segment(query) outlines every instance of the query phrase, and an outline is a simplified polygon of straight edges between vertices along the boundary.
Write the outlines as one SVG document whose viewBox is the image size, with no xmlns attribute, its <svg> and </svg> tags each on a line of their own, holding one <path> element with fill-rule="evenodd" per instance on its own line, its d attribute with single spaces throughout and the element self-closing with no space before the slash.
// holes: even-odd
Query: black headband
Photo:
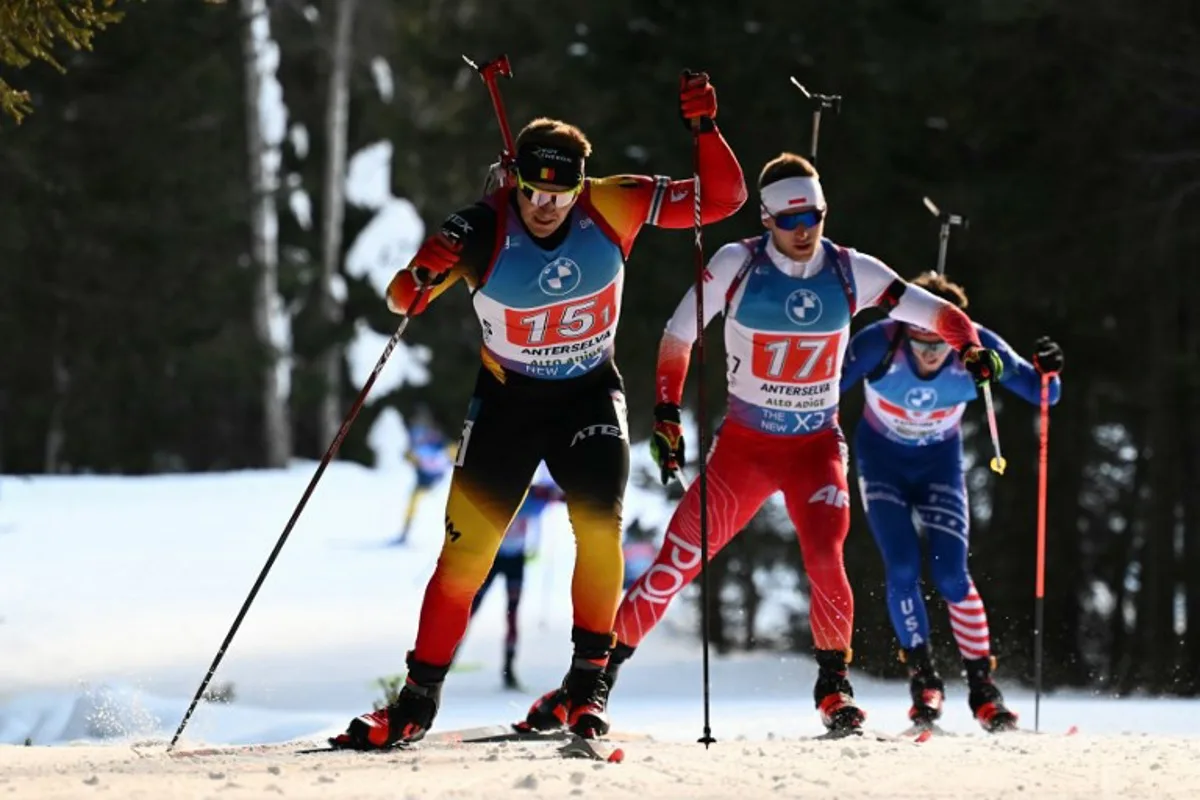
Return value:
<svg viewBox="0 0 1200 800">
<path fill-rule="evenodd" d="M 584 158 L 550 145 L 524 144 L 518 150 L 516 161 L 517 170 L 523 181 L 547 183 L 565 187 L 575 187 L 582 181 L 584 173 Z"/>
</svg>

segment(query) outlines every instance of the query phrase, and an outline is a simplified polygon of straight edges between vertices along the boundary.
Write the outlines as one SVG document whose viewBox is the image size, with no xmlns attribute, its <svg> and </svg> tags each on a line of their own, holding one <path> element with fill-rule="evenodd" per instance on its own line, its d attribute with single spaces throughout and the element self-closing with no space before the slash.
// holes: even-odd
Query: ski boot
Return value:
<svg viewBox="0 0 1200 800">
<path fill-rule="evenodd" d="M 567 696 L 568 706 L 567 726 L 572 733 L 588 739 L 600 737 L 608 733 L 610 726 L 607 704 L 611 687 L 604 667 L 576 656 L 563 684 Z"/>
<path fill-rule="evenodd" d="M 995 666 L 995 659 L 989 655 L 976 659 L 963 659 L 969 690 L 968 702 L 974 717 L 988 733 L 1016 730 L 1018 716 L 1005 706 L 1002 694 L 992 680 L 991 673 Z"/>
<path fill-rule="evenodd" d="M 915 729 L 934 729 L 936 720 L 941 717 L 944 700 L 944 681 L 933 666 L 928 646 L 922 645 L 915 648 L 901 650 L 901 661 L 907 665 L 910 681 L 910 693 L 913 705 L 907 714 Z"/>
<path fill-rule="evenodd" d="M 405 684 L 394 703 L 378 710 L 361 715 L 350 722 L 347 731 L 328 740 L 333 747 L 360 750 L 385 749 L 395 745 L 420 741 L 431 726 L 439 709 L 441 690 L 449 666 L 438 667 L 414 660 L 411 651 L 406 659 L 409 669 Z"/>
<path fill-rule="evenodd" d="M 516 723 L 515 728 L 521 731 L 549 731 L 568 726 L 578 734 L 588 721 L 583 719 L 584 707 L 588 704 L 589 682 L 603 683 L 603 690 L 596 686 L 596 691 L 603 695 L 604 730 L 607 731 L 606 707 L 608 694 L 615 683 L 620 666 L 633 652 L 633 648 L 622 644 L 617 645 L 610 656 L 606 668 L 597 671 L 593 662 L 581 657 L 579 637 L 591 637 L 596 635 L 576 629 L 572 636 L 576 641 L 576 654 L 572 667 L 562 685 L 539 698 L 531 707 L 524 721 Z M 590 675 L 591 672 L 600 672 L 600 676 Z M 581 720 L 585 724 L 577 725 Z"/>
<path fill-rule="evenodd" d="M 814 701 L 822 722 L 828 730 L 827 736 L 837 738 L 847 735 L 860 733 L 866 717 L 865 712 L 855 704 L 853 689 L 847 677 L 848 653 L 836 650 L 815 650 L 819 671 L 814 690 Z"/>
</svg>

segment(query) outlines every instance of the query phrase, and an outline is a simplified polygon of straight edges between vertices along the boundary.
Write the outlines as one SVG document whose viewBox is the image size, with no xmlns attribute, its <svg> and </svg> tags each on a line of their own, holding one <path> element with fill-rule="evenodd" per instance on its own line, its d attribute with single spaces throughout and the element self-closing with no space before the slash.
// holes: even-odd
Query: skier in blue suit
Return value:
<svg viewBox="0 0 1200 800">
<path fill-rule="evenodd" d="M 953 351 L 936 333 L 889 319 L 867 326 L 851 339 L 841 381 L 843 395 L 861 380 L 865 382 L 865 410 L 855 432 L 854 454 L 860 494 L 873 535 L 885 563 L 889 612 L 909 673 L 913 706 L 908 715 L 915 725 L 929 727 L 940 717 L 945 686 L 930 657 L 928 620 L 920 586 L 923 558 L 913 513 L 928 539 L 933 582 L 948 605 L 952 630 L 966 670 L 972 714 L 988 732 L 1015 728 L 1018 716 L 1007 708 L 990 674 L 994 668 L 986 610 L 968 570 L 969 509 L 964 475 L 960 423 L 966 403 L 977 398 L 976 384 Z M 1000 384 L 1029 403 L 1039 404 L 1041 375 L 1050 374 L 1050 403 L 1057 403 L 1062 389 L 1057 374 L 1064 364 L 1061 348 L 1047 337 L 1038 338 L 1031 365 L 991 330 L 976 325 L 981 343 L 999 353 L 1003 364 Z M 965 309 L 968 300 L 964 289 L 936 272 L 928 272 L 911 282 Z"/>
</svg>

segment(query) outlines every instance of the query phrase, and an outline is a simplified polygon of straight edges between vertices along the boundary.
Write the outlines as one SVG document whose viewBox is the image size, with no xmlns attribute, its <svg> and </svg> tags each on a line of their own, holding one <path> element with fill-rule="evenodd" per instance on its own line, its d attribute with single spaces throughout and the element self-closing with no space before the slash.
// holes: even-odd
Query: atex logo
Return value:
<svg viewBox="0 0 1200 800">
<path fill-rule="evenodd" d="M 446 219 L 445 225 L 454 227 L 459 229 L 464 233 L 470 233 L 473 229 L 469 222 L 465 218 L 455 212 Z M 446 231 L 452 235 L 453 231 Z"/>
<path fill-rule="evenodd" d="M 849 503 L 848 494 L 845 490 L 840 490 L 835 484 L 829 484 L 820 489 L 810 497 L 808 504 L 823 502 L 828 505 L 838 508 L 847 507 Z"/>
<path fill-rule="evenodd" d="M 617 425 L 604 423 L 606 424 L 597 424 L 588 426 L 576 432 L 572 439 L 571 444 L 572 447 L 582 440 L 596 436 L 612 436 L 620 439 L 624 439 L 622 428 Z"/>
</svg>

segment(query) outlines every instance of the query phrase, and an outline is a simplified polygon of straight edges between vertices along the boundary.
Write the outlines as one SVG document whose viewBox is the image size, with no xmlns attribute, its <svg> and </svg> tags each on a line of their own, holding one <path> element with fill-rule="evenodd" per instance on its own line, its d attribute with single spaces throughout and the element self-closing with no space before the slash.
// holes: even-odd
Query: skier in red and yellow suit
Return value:
<svg viewBox="0 0 1200 800">
<path fill-rule="evenodd" d="M 421 738 L 434 722 L 446 673 L 466 629 L 472 600 L 488 574 L 507 526 L 519 507 L 540 460 L 564 492 L 576 541 L 576 561 L 572 587 L 574 656 L 563 683 L 571 729 L 586 735 L 607 732 L 607 685 L 602 675 L 614 642 L 613 621 L 622 590 L 622 503 L 630 465 L 623 382 L 613 358 L 627 259 L 643 225 L 682 229 L 694 224 L 694 181 L 642 176 L 586 178 L 584 167 L 592 148 L 581 130 L 561 121 L 539 118 L 521 130 L 516 142 L 515 174 L 480 202 L 451 214 L 389 287 L 389 304 L 396 313 L 421 314 L 430 302 L 460 279 L 468 285 L 482 329 L 482 363 L 463 427 L 447 508 L 443 551 L 425 593 L 415 647 L 409 652 L 407 682 L 393 705 L 354 719 L 334 744 L 357 748 L 379 748 Z M 680 113 L 688 127 L 698 124 L 703 223 L 718 221 L 737 211 L 747 198 L 744 177 L 736 158 L 714 124 L 716 97 L 706 75 L 693 75 L 680 84 Z M 424 291 L 417 270 L 433 274 L 431 289 Z"/>
</svg>

